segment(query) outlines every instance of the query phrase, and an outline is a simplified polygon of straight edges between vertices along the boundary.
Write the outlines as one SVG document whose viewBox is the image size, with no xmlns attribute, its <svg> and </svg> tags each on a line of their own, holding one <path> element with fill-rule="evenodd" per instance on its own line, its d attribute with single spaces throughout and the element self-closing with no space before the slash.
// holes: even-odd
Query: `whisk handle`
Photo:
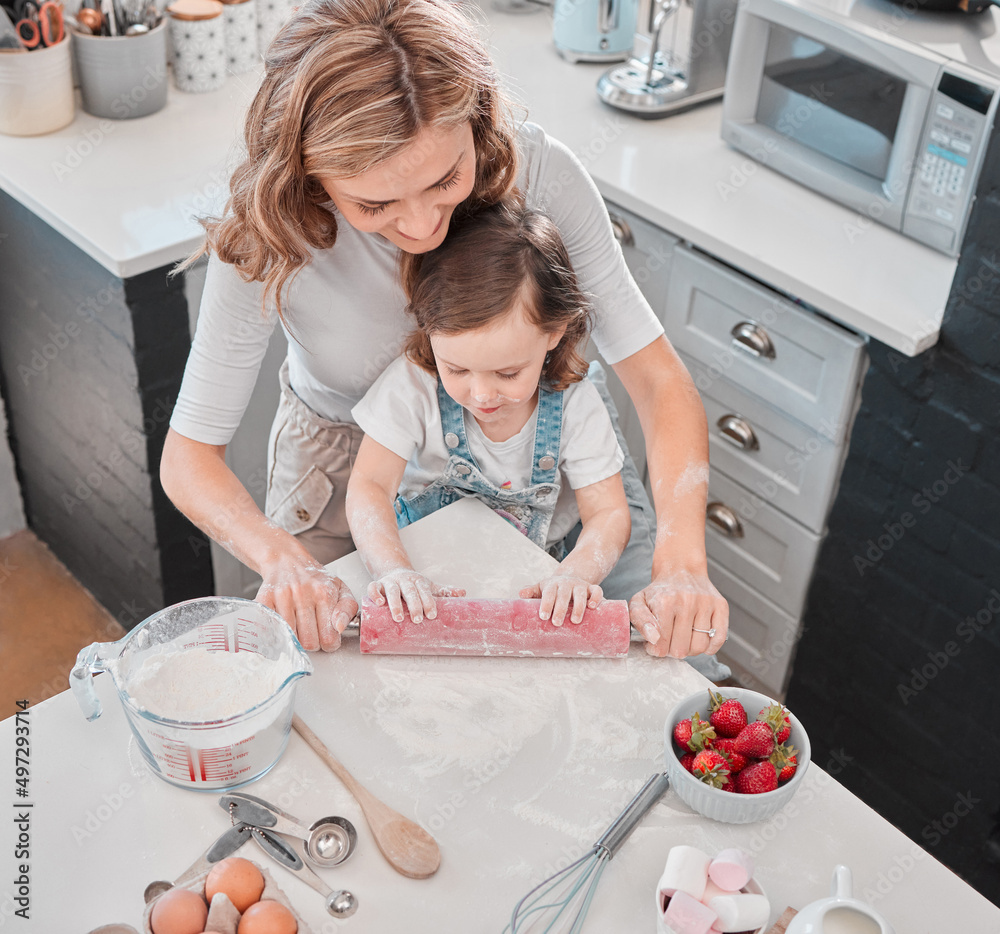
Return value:
<svg viewBox="0 0 1000 934">
<path fill-rule="evenodd" d="M 669 776 L 665 773 L 654 773 L 596 843 L 595 850 L 606 850 L 609 859 L 613 857 L 648 811 L 657 803 L 669 787 Z"/>
</svg>

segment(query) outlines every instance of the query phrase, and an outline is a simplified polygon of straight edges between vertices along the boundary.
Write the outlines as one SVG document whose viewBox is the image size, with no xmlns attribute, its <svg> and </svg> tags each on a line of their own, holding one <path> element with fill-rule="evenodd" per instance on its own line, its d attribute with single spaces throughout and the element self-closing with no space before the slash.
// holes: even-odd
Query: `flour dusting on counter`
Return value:
<svg viewBox="0 0 1000 934">
<path fill-rule="evenodd" d="M 196 647 L 147 655 L 127 680 L 128 693 L 139 707 L 163 718 L 185 721 L 214 721 L 228 718 L 244 712 L 271 697 L 296 670 L 289 658 L 283 657 L 275 661 L 253 652 L 224 652 Z"/>
</svg>

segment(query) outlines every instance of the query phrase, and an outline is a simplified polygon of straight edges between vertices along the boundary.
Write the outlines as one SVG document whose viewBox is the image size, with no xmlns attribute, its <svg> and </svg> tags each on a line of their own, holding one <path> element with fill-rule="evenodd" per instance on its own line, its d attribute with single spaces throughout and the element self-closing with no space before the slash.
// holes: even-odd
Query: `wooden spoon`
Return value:
<svg viewBox="0 0 1000 934">
<path fill-rule="evenodd" d="M 421 879 L 433 875 L 440 866 L 441 854 L 435 839 L 418 825 L 387 806 L 364 788 L 330 752 L 325 745 L 298 715 L 293 714 L 292 726 L 350 791 L 359 804 L 382 854 L 397 872 L 410 878 Z"/>
</svg>

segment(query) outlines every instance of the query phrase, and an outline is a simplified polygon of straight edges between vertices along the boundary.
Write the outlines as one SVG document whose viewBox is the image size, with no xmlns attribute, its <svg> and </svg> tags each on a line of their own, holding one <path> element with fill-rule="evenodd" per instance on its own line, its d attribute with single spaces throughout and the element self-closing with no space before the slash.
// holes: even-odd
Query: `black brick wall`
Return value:
<svg viewBox="0 0 1000 934">
<path fill-rule="evenodd" d="M 1000 865 L 986 859 L 991 835 L 1000 844 L 1000 737 L 998 733 L 1000 666 L 1000 238 L 1000 145 L 995 132 L 951 293 L 939 343 L 917 358 L 908 358 L 875 341 L 846 466 L 811 590 L 787 701 L 808 726 L 818 762 L 842 749 L 852 759 L 837 779 L 995 903 L 1000 904 Z M 905 854 L 885 870 L 889 885 L 905 871 Z"/>
<path fill-rule="evenodd" d="M 126 280 L 118 279 L 14 199 L 0 192 L 0 386 L 7 403 L 11 440 L 29 525 L 79 579 L 128 629 L 162 606 L 213 591 L 208 548 L 194 552 L 187 540 L 200 535 L 167 501 L 158 480 L 159 457 L 189 346 L 188 316 L 182 280 L 167 281 L 166 267 Z"/>
</svg>

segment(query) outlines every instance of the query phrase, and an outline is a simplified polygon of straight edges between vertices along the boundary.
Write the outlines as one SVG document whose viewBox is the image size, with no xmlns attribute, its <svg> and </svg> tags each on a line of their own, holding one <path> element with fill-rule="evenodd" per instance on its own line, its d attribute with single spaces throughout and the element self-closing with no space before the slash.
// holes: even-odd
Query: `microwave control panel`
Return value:
<svg viewBox="0 0 1000 934">
<path fill-rule="evenodd" d="M 974 196 L 982 155 L 992 122 L 997 91 L 945 71 L 931 97 L 927 119 L 918 149 L 903 224 L 903 232 L 953 255 L 957 253 Z"/>
</svg>

